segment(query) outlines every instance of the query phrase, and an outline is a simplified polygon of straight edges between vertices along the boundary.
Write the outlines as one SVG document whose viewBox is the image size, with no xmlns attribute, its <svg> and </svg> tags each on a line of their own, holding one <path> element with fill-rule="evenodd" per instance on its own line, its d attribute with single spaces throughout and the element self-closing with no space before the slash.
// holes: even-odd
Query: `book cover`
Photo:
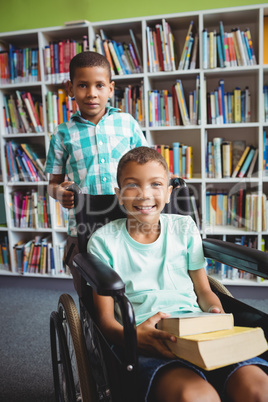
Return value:
<svg viewBox="0 0 268 402">
<path fill-rule="evenodd" d="M 232 314 L 227 313 L 221 314 L 202 312 L 195 313 L 182 313 L 174 314 L 170 317 L 162 319 L 157 323 L 157 328 L 171 333 L 177 336 L 182 336 L 191 335 L 214 331 L 224 330 L 233 328 L 234 324 L 234 319 Z"/>
<path fill-rule="evenodd" d="M 232 177 L 236 177 L 237 176 L 239 171 L 240 171 L 241 167 L 245 160 L 247 155 L 248 154 L 250 150 L 250 146 L 247 146 L 244 151 L 233 171 L 232 176 Z"/>
</svg>

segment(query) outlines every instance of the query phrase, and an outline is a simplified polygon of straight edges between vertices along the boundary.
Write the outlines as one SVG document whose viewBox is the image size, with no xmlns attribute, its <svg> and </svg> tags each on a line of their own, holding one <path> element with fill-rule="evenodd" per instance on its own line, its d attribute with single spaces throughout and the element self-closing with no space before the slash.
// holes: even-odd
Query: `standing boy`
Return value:
<svg viewBox="0 0 268 402">
<path fill-rule="evenodd" d="M 80 276 L 73 267 L 72 262 L 73 257 L 78 251 L 76 224 L 73 207 L 74 203 L 73 193 L 65 189 L 74 182 L 80 187 L 83 193 L 95 194 L 113 194 L 116 186 L 116 172 L 118 162 L 122 155 L 131 149 L 143 145 L 148 145 L 138 124 L 130 114 L 124 113 L 118 113 L 119 109 L 106 106 L 108 99 L 112 97 L 114 90 L 114 83 L 111 79 L 111 70 L 108 60 L 98 53 L 86 51 L 77 55 L 70 61 L 70 80 L 68 84 L 68 90 L 69 96 L 74 97 L 79 108 L 78 112 L 71 116 L 70 121 L 59 125 L 52 136 L 46 162 L 46 172 L 50 173 L 48 192 L 50 196 L 58 200 L 62 206 L 69 209 L 67 248 L 67 253 L 72 244 L 75 245 L 69 260 L 69 267 L 72 273 L 76 290 L 81 296 L 81 289 Z"/>
<path fill-rule="evenodd" d="M 169 174 L 167 165 L 163 157 L 153 149 L 146 147 L 140 147 L 132 150 L 125 154 L 119 162 L 117 175 L 118 187 L 116 193 L 120 204 L 125 207 L 127 218 L 113 221 L 97 230 L 90 238 L 88 244 L 88 251 L 95 255 L 117 272 L 125 283 L 126 295 L 132 304 L 137 324 L 137 343 L 139 355 L 139 387 L 140 395 L 139 402 L 198 402 L 220 402 L 220 395 L 233 402 L 268 402 L 268 362 L 258 357 L 222 368 L 210 373 L 182 359 L 175 359 L 165 342 L 169 340 L 176 343 L 176 338 L 168 332 L 158 330 L 154 327 L 161 319 L 173 313 L 200 312 L 222 313 L 223 309 L 220 300 L 211 289 L 204 269 L 205 263 L 200 234 L 194 222 L 190 216 L 160 214 L 170 197 Z M 116 316 L 113 297 L 101 296 L 94 293 L 94 303 L 99 326 L 110 342 L 120 348 L 123 344 L 124 335 L 120 316 Z"/>
</svg>

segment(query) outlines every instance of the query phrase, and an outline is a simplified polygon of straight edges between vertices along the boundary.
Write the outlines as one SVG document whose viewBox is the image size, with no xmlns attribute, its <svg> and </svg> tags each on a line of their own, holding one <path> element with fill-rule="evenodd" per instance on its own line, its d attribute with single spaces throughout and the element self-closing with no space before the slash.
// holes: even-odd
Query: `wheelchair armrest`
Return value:
<svg viewBox="0 0 268 402">
<path fill-rule="evenodd" d="M 213 259 L 224 264 L 237 268 L 256 275 L 266 279 L 268 279 L 268 254 L 261 251 L 232 243 L 216 239 L 203 239 L 203 248 L 205 257 L 208 258 Z"/>
<path fill-rule="evenodd" d="M 75 255 L 73 262 L 75 266 L 78 270 L 84 279 L 90 284 L 97 294 L 107 296 L 114 296 L 120 293 L 125 293 L 125 285 L 118 274 L 112 269 L 95 256 L 91 254 L 85 252 Z"/>
</svg>

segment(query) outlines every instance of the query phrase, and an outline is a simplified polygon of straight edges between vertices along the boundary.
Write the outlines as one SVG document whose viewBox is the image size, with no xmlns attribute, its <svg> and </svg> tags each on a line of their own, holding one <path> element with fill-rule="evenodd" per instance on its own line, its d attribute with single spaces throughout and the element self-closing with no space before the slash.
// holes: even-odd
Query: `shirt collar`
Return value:
<svg viewBox="0 0 268 402">
<path fill-rule="evenodd" d="M 82 123 L 87 124 L 94 126 L 95 126 L 95 124 L 81 117 L 81 113 L 80 111 L 76 111 L 71 117 L 70 120 L 78 121 Z M 115 108 L 110 106 L 108 107 L 106 107 L 104 116 L 103 116 L 101 120 L 106 117 L 111 115 L 111 114 L 119 112 L 120 110 L 119 108 Z"/>
</svg>

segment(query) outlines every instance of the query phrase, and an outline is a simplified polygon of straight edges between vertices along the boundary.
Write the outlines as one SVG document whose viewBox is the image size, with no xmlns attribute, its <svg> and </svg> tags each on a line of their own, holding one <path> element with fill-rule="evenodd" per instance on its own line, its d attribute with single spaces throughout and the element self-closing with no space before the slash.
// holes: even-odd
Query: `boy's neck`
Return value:
<svg viewBox="0 0 268 402">
<path fill-rule="evenodd" d="M 103 117 L 106 113 L 107 111 L 107 107 L 106 107 L 101 115 L 99 115 L 95 117 L 95 116 L 91 118 L 88 118 L 88 116 L 83 116 L 81 113 L 81 117 L 85 120 L 86 120 L 93 124 L 97 125 L 99 122 Z"/>
<path fill-rule="evenodd" d="M 155 242 L 159 236 L 161 231 L 160 224 L 160 222 L 158 222 L 153 224 L 136 222 L 138 221 L 135 219 L 127 218 L 126 226 L 129 234 L 134 240 L 142 244 L 149 244 Z"/>
</svg>

